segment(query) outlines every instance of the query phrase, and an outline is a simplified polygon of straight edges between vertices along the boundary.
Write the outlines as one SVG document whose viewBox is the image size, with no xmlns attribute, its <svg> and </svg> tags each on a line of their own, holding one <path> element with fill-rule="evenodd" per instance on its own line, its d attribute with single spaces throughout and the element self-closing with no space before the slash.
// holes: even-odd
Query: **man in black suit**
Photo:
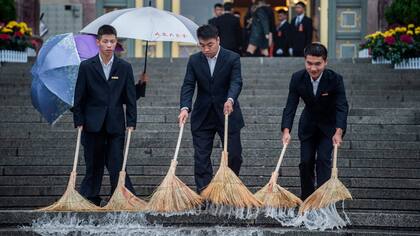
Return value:
<svg viewBox="0 0 420 236">
<path fill-rule="evenodd" d="M 218 29 L 220 41 L 220 45 L 224 48 L 235 52 L 240 54 L 240 49 L 242 42 L 242 33 L 239 18 L 233 15 L 233 5 L 230 1 L 224 4 L 224 14 L 216 18 L 214 24 Z"/>
<path fill-rule="evenodd" d="M 214 17 L 208 20 L 208 24 L 215 25 L 215 21 L 218 17 L 222 15 L 224 11 L 224 8 L 222 4 L 221 3 L 217 3 L 214 5 L 213 12 Z"/>
<path fill-rule="evenodd" d="M 183 84 L 181 89 L 180 104 L 181 111 L 178 117 L 180 125 L 186 122 L 191 111 L 191 129 L 193 138 L 195 166 L 194 172 L 197 191 L 200 192 L 210 183 L 213 175 L 212 163 L 210 157 L 212 152 L 213 142 L 216 132 L 220 137 L 222 141 L 224 137 L 224 114 L 229 114 L 229 127 L 228 148 L 229 156 L 228 165 L 238 176 L 242 161 L 242 149 L 240 137 L 240 130 L 244 126 L 244 122 L 238 99 L 242 86 L 241 67 L 239 55 L 220 46 L 220 40 L 218 36 L 217 28 L 211 25 L 205 25 L 198 28 L 197 33 L 201 50 L 202 51 L 192 55 L 189 59 Z M 196 85 L 198 89 L 194 107 L 192 105 L 192 100 Z"/>
<path fill-rule="evenodd" d="M 305 62 L 306 70 L 302 70 L 293 74 L 290 82 L 289 91 L 286 107 L 284 107 L 281 127 L 283 134 L 282 140 L 284 144 L 288 144 L 291 139 L 290 133 L 300 97 L 304 101 L 305 106 L 300 118 L 298 130 L 298 135 L 301 145 L 301 161 L 299 165 L 301 182 L 301 195 L 302 201 L 315 191 L 315 184 L 319 187 L 329 179 L 331 175 L 331 154 L 333 149 L 333 145 L 340 145 L 347 126 L 348 105 L 342 76 L 329 69 L 325 69 L 327 62 L 327 50 L 322 44 L 316 43 L 311 43 L 304 51 Z M 316 173 L 316 184 L 315 181 L 315 171 Z"/>
<path fill-rule="evenodd" d="M 118 180 L 119 173 L 122 167 L 124 142 L 126 129 L 134 130 L 136 125 L 136 89 L 134 84 L 133 71 L 131 65 L 127 62 L 115 56 L 114 52 L 117 41 L 117 34 L 115 29 L 109 25 L 103 25 L 98 29 L 97 40 L 97 44 L 99 48 L 99 54 L 87 60 L 83 61 L 80 65 L 75 90 L 73 113 L 74 123 L 75 127 L 83 129 L 82 138 L 82 143 L 84 147 L 84 154 L 86 166 L 86 174 L 81 185 L 80 193 L 98 206 L 101 201 L 99 194 L 105 165 L 107 166 L 110 177 L 111 187 L 111 194 L 115 190 Z M 126 182 L 126 187 L 134 193 L 130 179 L 127 175 Z M 124 103 L 126 108 L 124 113 Z"/>
<path fill-rule="evenodd" d="M 274 44 L 275 42 L 274 56 L 281 57 L 285 56 L 289 56 L 289 48 L 291 43 L 290 41 L 292 32 L 292 28 L 290 24 L 287 21 L 288 14 L 287 11 L 283 10 L 279 10 L 278 13 L 279 22 L 280 22 L 276 29 L 276 31 L 274 35 Z"/>
<path fill-rule="evenodd" d="M 313 28 L 312 21 L 309 17 L 305 16 L 305 9 L 306 5 L 302 2 L 298 2 L 295 6 L 295 11 L 297 16 L 292 19 L 291 23 L 293 31 L 292 42 L 292 47 L 289 53 L 293 56 L 300 57 L 304 56 L 303 52 L 305 47 L 311 43 L 312 41 Z"/>
</svg>

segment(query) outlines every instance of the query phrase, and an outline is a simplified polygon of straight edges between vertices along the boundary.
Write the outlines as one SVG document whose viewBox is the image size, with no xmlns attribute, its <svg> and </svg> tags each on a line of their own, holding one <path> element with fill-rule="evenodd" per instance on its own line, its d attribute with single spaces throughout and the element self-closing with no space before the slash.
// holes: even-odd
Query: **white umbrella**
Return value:
<svg viewBox="0 0 420 236">
<path fill-rule="evenodd" d="M 184 16 L 178 15 L 171 12 L 158 9 L 151 7 L 144 7 L 142 8 L 132 8 L 117 10 L 108 13 L 101 16 L 89 24 L 80 31 L 83 33 L 96 34 L 99 27 L 105 24 L 112 25 L 117 31 L 118 36 L 123 38 L 140 39 L 148 41 L 169 41 L 193 43 L 196 44 L 198 41 L 196 36 L 196 32 L 198 25 Z"/>
</svg>

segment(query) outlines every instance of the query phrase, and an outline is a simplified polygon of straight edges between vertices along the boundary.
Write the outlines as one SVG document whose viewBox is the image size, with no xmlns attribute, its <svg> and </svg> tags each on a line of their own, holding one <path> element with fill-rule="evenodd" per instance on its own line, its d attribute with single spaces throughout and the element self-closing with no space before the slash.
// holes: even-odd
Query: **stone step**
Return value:
<svg viewBox="0 0 420 236">
<path fill-rule="evenodd" d="M 420 179 L 420 172 L 415 169 L 378 168 L 340 168 L 340 177 L 347 178 L 389 178 L 401 178 Z M 9 165 L 0 167 L 0 172 L 2 176 L 33 176 L 68 175 L 72 167 L 71 165 L 49 166 L 15 166 L 10 163 Z M 247 158 L 241 171 L 241 175 L 246 176 L 263 176 L 270 177 L 275 168 L 276 160 L 272 158 L 272 164 L 270 165 L 258 166 L 258 163 L 252 163 L 255 162 Z M 168 170 L 168 166 L 152 165 L 147 166 L 131 165 L 128 167 L 130 173 L 138 175 L 149 175 L 164 176 Z M 280 176 L 289 177 L 298 177 L 299 175 L 298 166 L 294 167 L 283 167 L 280 171 Z M 179 175 L 191 175 L 194 171 L 194 166 L 192 162 L 184 165 L 178 165 L 176 172 Z M 85 166 L 80 166 L 77 171 L 85 174 Z"/>
<path fill-rule="evenodd" d="M 260 217 L 254 220 L 241 220 L 224 217 L 216 217 L 203 214 L 199 217 L 191 216 L 173 216 L 169 217 L 159 216 L 145 215 L 137 213 L 124 213 L 123 218 L 130 219 L 136 219 L 135 222 L 139 225 L 126 225 L 127 229 L 122 225 L 115 232 L 112 227 L 102 232 L 106 233 L 128 231 L 134 234 L 139 233 L 147 235 L 155 235 L 163 233 L 167 235 L 173 234 L 178 235 L 182 234 L 189 235 L 258 235 L 267 236 L 276 235 L 297 236 L 316 235 L 323 236 L 340 235 L 355 236 L 361 235 L 365 236 L 392 235 L 417 235 L 420 231 L 416 227 L 420 220 L 420 214 L 400 211 L 379 212 L 381 211 L 348 211 L 348 215 L 352 223 L 348 228 L 338 230 L 316 231 L 310 231 L 300 228 L 281 227 L 280 224 L 271 219 L 260 216 Z M 63 215 L 62 213 L 46 213 L 29 210 L 18 211 L 16 210 L 4 210 L 0 212 L 0 224 L 8 227 L 3 229 L 1 232 L 13 233 L 7 235 L 22 235 L 19 233 L 29 233 L 23 235 L 32 235 L 32 232 L 22 232 L 23 228 L 14 228 L 19 225 L 25 225 L 30 226 L 32 222 L 42 218 L 50 222 L 54 219 L 64 224 L 72 230 L 72 222 L 82 222 L 88 219 L 94 224 L 104 219 L 108 213 L 103 212 L 87 213 L 68 213 Z M 47 228 L 38 229 L 47 232 L 51 230 L 63 231 L 63 228 L 55 228 L 50 226 Z M 118 213 L 114 213 L 106 217 L 117 218 L 122 218 Z M 372 229 L 379 227 L 383 230 Z M 61 224 L 55 227 L 63 227 Z M 88 235 L 89 231 L 83 233 Z M 102 228 L 97 228 L 96 232 Z"/>
</svg>

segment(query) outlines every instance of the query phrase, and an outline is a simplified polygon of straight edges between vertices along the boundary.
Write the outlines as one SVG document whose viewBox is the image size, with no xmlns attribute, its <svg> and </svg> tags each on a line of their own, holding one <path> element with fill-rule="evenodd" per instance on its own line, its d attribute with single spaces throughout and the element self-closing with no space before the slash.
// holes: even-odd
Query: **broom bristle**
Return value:
<svg viewBox="0 0 420 236">
<path fill-rule="evenodd" d="M 270 182 L 267 184 L 260 190 L 256 193 L 254 195 L 257 199 L 263 203 L 263 206 L 267 207 L 278 208 L 294 208 L 300 206 L 302 203 L 301 199 L 300 199 L 292 193 L 287 190 L 279 185 L 278 184 L 272 185 Z"/>
<path fill-rule="evenodd" d="M 332 177 L 304 201 L 299 210 L 299 213 L 302 214 L 306 211 L 313 209 L 318 209 L 325 208 L 329 205 L 333 204 L 341 200 L 352 199 L 350 192 L 348 190 L 337 177 Z"/>
<path fill-rule="evenodd" d="M 246 187 L 235 173 L 226 165 L 221 164 L 216 174 L 213 179 L 207 187 L 202 191 L 201 196 L 213 204 L 218 205 L 227 205 L 234 206 L 240 208 L 257 208 L 262 206 L 262 203 L 257 199 L 252 194 Z M 223 156 L 222 159 L 226 157 Z"/>
<path fill-rule="evenodd" d="M 118 184 L 109 202 L 108 203 L 102 210 L 109 211 L 141 211 L 145 209 L 147 203 L 143 200 L 137 197 L 125 187 L 125 178 L 126 174 L 125 171 L 121 171 L 120 174 Z"/>
<path fill-rule="evenodd" d="M 89 201 L 79 194 L 75 189 L 76 176 L 76 172 L 72 172 L 70 176 L 68 185 L 66 190 L 62 197 L 58 201 L 51 205 L 37 210 L 40 211 L 48 211 L 52 212 L 61 211 L 97 211 L 101 209 Z"/>
<path fill-rule="evenodd" d="M 202 204 L 203 200 L 197 193 L 192 190 L 175 175 L 176 162 L 173 161 L 169 170 L 167 174 L 164 179 L 160 185 L 155 191 L 150 199 L 148 204 L 146 210 L 159 213 L 182 212 L 188 211 L 198 207 Z"/>
</svg>

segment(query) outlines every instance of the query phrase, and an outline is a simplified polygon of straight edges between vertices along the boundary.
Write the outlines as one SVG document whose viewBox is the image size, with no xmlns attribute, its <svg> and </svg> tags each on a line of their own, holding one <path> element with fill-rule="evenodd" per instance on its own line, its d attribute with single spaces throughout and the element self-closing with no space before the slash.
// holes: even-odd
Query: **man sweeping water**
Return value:
<svg viewBox="0 0 420 236">
<path fill-rule="evenodd" d="M 333 145 L 340 145 L 347 126 L 348 105 L 342 76 L 330 69 L 326 69 L 327 63 L 327 49 L 321 43 L 312 43 L 306 47 L 304 51 L 305 65 L 306 69 L 298 71 L 292 75 L 286 107 L 284 108 L 281 127 L 283 134 L 282 140 L 284 144 L 289 144 L 291 137 L 290 133 L 300 97 L 304 101 L 305 106 L 300 118 L 298 130 L 298 136 L 301 144 L 300 151 L 301 160 L 299 165 L 301 184 L 301 199 L 304 200 L 314 192 L 317 186 L 319 187 L 331 177 L 331 165 Z"/>
<path fill-rule="evenodd" d="M 75 127 L 83 128 L 82 141 L 86 166 L 86 174 L 84 180 L 82 181 L 80 193 L 95 204 L 100 206 L 101 200 L 99 196 L 105 164 L 107 166 L 110 177 L 111 187 L 111 194 L 117 186 L 120 171 L 123 163 L 123 151 L 125 134 L 125 130 L 133 130 L 136 126 L 137 115 L 136 108 L 136 90 L 134 82 L 133 71 L 131 65 L 113 54 L 117 43 L 117 32 L 111 25 L 103 25 L 98 29 L 97 40 L 97 44 L 99 48 L 99 54 L 81 63 L 75 90 L 73 114 Z M 131 182 L 127 175 L 125 184 L 131 192 L 134 192 Z M 123 103 L 126 107 L 124 113 Z"/>
</svg>

